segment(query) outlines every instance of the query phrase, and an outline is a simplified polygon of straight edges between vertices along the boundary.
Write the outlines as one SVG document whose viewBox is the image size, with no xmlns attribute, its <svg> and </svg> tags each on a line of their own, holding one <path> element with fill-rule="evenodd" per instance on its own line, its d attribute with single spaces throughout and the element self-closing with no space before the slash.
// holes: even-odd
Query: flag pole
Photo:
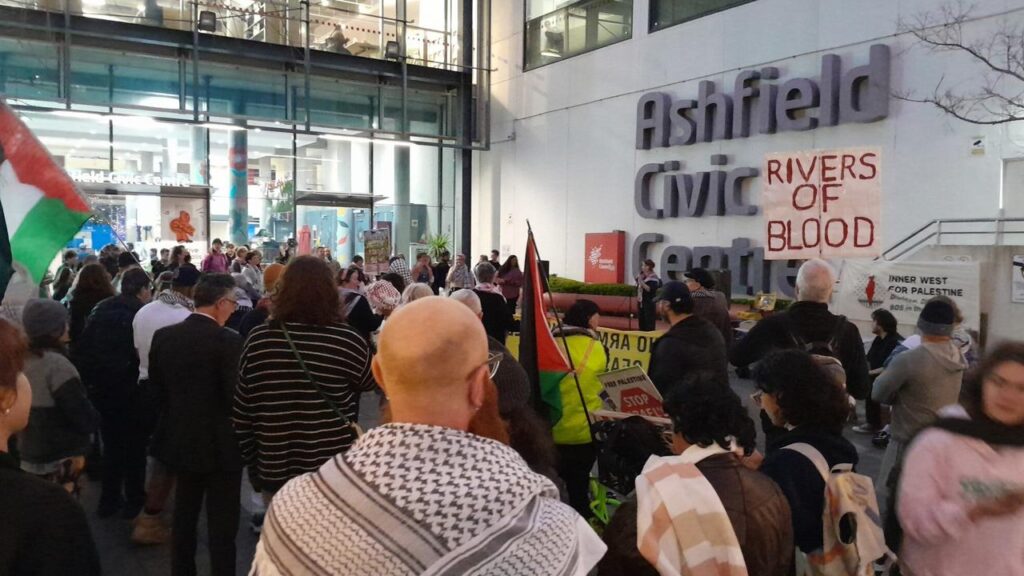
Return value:
<svg viewBox="0 0 1024 576">
<path fill-rule="evenodd" d="M 569 347 L 562 322 L 555 305 L 553 295 L 551 298 L 551 304 L 563 344 L 566 357 L 574 379 L 575 384 L 588 425 L 587 429 L 593 443 L 594 439 L 592 427 L 594 423 L 589 410 L 579 381 L 579 377 Z M 543 285 L 549 295 L 551 294 L 548 284 L 548 277 L 543 271 L 539 263 L 541 259 L 539 253 L 529 220 L 527 221 L 529 241 L 532 246 L 535 257 L 537 261 L 537 271 L 543 281 Z M 539 297 L 543 298 L 542 293 Z"/>
</svg>

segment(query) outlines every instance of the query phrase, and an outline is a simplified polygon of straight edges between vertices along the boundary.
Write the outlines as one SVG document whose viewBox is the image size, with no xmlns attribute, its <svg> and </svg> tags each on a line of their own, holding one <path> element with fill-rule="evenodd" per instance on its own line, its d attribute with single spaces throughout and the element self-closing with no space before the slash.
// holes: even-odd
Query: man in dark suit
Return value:
<svg viewBox="0 0 1024 576">
<path fill-rule="evenodd" d="M 196 575 L 195 557 L 198 519 L 205 498 L 207 509 L 211 571 L 212 575 L 235 575 L 236 539 L 240 510 L 241 459 L 231 423 L 231 411 L 242 345 L 241 336 L 223 326 L 236 308 L 234 280 L 228 274 L 209 274 L 200 281 L 194 292 L 195 313 L 180 323 L 156 331 L 150 353 L 150 379 L 163 394 L 162 413 L 154 441 L 154 455 L 178 476 L 172 535 L 172 575 Z"/>
<path fill-rule="evenodd" d="M 483 313 L 483 323 L 488 336 L 504 344 L 508 333 L 512 327 L 513 317 L 508 307 L 506 300 L 494 282 L 496 274 L 496 268 L 487 262 L 482 262 L 474 270 L 477 281 L 477 285 L 474 291 L 479 296 Z"/>
</svg>

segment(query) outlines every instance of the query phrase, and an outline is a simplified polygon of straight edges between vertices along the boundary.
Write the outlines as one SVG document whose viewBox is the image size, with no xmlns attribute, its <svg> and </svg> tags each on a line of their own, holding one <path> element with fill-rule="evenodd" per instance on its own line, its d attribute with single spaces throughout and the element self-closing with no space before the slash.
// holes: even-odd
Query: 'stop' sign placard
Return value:
<svg viewBox="0 0 1024 576">
<path fill-rule="evenodd" d="M 881 151 L 876 148 L 850 148 L 846 149 L 774 154 L 766 155 L 763 170 L 763 203 L 765 218 L 765 258 L 769 260 L 823 258 L 874 257 L 880 255 L 881 249 L 878 228 L 880 217 L 880 203 Z"/>
</svg>

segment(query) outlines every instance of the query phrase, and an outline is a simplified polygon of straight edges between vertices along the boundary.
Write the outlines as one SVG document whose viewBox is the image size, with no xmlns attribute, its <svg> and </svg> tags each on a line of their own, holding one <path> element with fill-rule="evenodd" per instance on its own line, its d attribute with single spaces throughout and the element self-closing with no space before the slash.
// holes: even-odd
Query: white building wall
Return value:
<svg viewBox="0 0 1024 576">
<path fill-rule="evenodd" d="M 926 105 L 891 99 L 888 118 L 872 124 L 851 124 L 646 151 L 634 150 L 636 102 L 643 93 L 659 89 L 677 98 L 696 98 L 699 80 L 716 80 L 719 91 L 731 90 L 734 77 L 742 70 L 776 65 L 782 74 L 776 84 L 795 77 L 819 78 L 821 55 L 831 52 L 842 56 L 844 70 L 867 63 L 869 45 L 883 42 L 892 48 L 892 92 L 928 94 L 943 74 L 949 83 L 981 83 L 983 69 L 962 57 L 927 53 L 907 35 L 896 35 L 898 21 L 941 6 L 944 0 L 761 0 L 649 34 L 647 0 L 634 0 L 633 39 L 523 73 L 523 1 L 492 2 L 492 150 L 475 155 L 473 246 L 522 253 L 526 240 L 526 220 L 532 224 L 542 256 L 551 261 L 551 272 L 582 279 L 584 263 L 584 233 L 627 230 L 627 247 L 640 232 L 664 233 L 666 239 L 649 254 L 656 261 L 665 246 L 728 246 L 734 237 L 749 237 L 760 245 L 764 216 L 647 220 L 638 216 L 633 205 L 633 181 L 638 168 L 649 161 L 680 160 L 686 173 L 708 169 L 711 154 L 728 154 L 730 167 L 760 166 L 765 153 L 851 146 L 877 146 L 882 149 L 883 195 L 881 233 L 882 245 L 888 247 L 932 219 L 998 216 L 1002 159 L 1024 156 L 1024 150 L 1006 127 L 982 127 L 959 122 Z M 1024 19 L 1022 0 L 978 0 L 967 33 L 983 37 L 996 31 L 1006 18 Z M 986 153 L 972 156 L 969 145 L 977 135 L 986 137 Z M 749 183 L 749 201 L 760 206 L 760 177 Z M 1007 202 L 1008 216 L 1024 216 L 1024 202 Z"/>
</svg>

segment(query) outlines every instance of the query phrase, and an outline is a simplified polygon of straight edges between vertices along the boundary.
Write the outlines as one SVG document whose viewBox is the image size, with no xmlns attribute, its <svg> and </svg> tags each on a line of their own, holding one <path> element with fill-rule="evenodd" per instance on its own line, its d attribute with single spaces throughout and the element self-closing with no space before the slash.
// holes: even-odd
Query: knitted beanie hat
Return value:
<svg viewBox="0 0 1024 576">
<path fill-rule="evenodd" d="M 951 335 L 954 327 L 955 319 L 955 312 L 953 308 L 949 303 L 939 300 L 932 300 L 925 305 L 920 314 L 917 324 L 919 331 L 924 335 L 943 336 L 947 336 Z"/>
<path fill-rule="evenodd" d="M 27 302 L 22 312 L 22 325 L 27 336 L 31 339 L 43 336 L 54 335 L 61 335 L 66 328 L 68 321 L 68 310 L 58 302 L 50 299 L 32 299 Z"/>
</svg>

